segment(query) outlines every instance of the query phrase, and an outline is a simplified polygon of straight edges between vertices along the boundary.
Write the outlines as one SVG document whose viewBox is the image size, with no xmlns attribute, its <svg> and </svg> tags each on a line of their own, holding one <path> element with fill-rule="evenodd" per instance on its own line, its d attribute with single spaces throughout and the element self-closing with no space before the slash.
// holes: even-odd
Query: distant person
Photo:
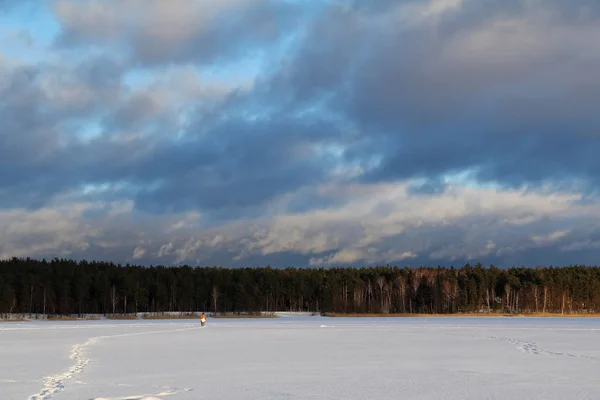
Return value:
<svg viewBox="0 0 600 400">
<path fill-rule="evenodd" d="M 203 312 L 200 317 L 201 325 L 203 328 L 206 324 L 206 316 L 204 312 Z"/>
</svg>

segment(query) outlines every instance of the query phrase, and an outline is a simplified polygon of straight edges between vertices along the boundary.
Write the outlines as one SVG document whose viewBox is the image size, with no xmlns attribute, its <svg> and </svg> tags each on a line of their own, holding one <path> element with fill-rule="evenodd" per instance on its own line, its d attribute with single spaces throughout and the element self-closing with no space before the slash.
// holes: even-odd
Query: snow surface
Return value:
<svg viewBox="0 0 600 400">
<path fill-rule="evenodd" d="M 600 399 L 600 320 L 565 318 L 332 318 L 286 315 L 283 319 L 208 319 L 208 326 L 201 328 L 198 320 L 89 321 L 0 323 L 0 399 L 17 399 L 169 400 L 184 399 L 446 399 Z"/>
</svg>

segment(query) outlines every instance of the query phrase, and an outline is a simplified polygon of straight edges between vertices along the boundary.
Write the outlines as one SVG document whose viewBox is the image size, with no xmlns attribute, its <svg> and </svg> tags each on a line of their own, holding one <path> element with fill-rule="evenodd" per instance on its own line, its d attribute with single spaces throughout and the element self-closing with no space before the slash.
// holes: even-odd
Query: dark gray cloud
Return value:
<svg viewBox="0 0 600 400">
<path fill-rule="evenodd" d="M 325 119 L 321 121 L 305 121 L 290 115 L 279 115 L 250 122 L 242 118 L 223 118 L 215 115 L 208 123 L 200 110 L 188 125 L 183 139 L 173 140 L 170 135 L 137 136 L 124 140 L 119 139 L 141 127 L 146 121 L 157 123 L 148 101 L 127 100 L 117 77 L 122 71 L 117 63 L 102 60 L 97 63 L 87 62 L 74 68 L 76 94 L 91 93 L 99 98 L 86 99 L 91 106 L 84 108 L 77 99 L 61 107 L 47 96 L 35 77 L 44 72 L 16 69 L 6 92 L 13 93 L 2 104 L 2 109 L 14 118 L 15 125 L 6 124 L 8 141 L 0 146 L 13 156 L 4 159 L 5 171 L 14 170 L 18 172 L 0 176 L 6 206 L 16 204 L 38 207 L 50 201 L 53 195 L 84 185 L 126 182 L 137 188 L 136 203 L 141 209 L 157 212 L 172 212 L 199 208 L 204 210 L 224 209 L 221 214 L 233 217 L 276 196 L 304 185 L 322 182 L 328 177 L 328 160 L 316 153 L 315 145 L 340 136 L 338 127 Z M 107 130 L 97 137 L 81 142 L 72 138 L 61 145 L 61 117 L 70 110 L 75 115 L 103 119 L 105 106 L 93 106 L 106 99 L 105 92 L 114 93 L 114 99 L 123 106 L 116 106 L 105 118 Z M 165 124 L 172 130 L 177 126 Z"/>
<path fill-rule="evenodd" d="M 164 133 L 177 129 L 175 109 L 161 109 L 160 93 L 148 91 L 126 96 L 122 81 L 125 65 L 106 56 L 87 60 L 70 69 L 58 71 L 49 66 L 13 70 L 7 92 L 13 95 L 2 103 L 3 113 L 12 117 L 4 125 L 13 141 L 8 143 L 14 166 L 34 141 L 46 157 L 20 166 L 20 174 L 4 175 L 5 183 L 29 181 L 23 174 L 43 178 L 45 172 L 55 180 L 48 186 L 58 191 L 77 184 L 126 180 L 138 186 L 159 185 L 139 192 L 137 204 L 144 208 L 176 210 L 233 205 L 248 207 L 305 184 L 322 182 L 336 164 L 309 152 L 301 160 L 288 154 L 299 146 L 313 147 L 322 143 L 343 143 L 345 162 L 363 163 L 377 155 L 382 162 L 361 179 L 368 181 L 420 178 L 438 180 L 445 174 L 475 167 L 478 179 L 503 185 L 540 184 L 552 179 L 578 178 L 594 182 L 599 166 L 594 155 L 600 122 L 594 111 L 600 104 L 600 89 L 592 67 L 600 62 L 592 53 L 586 63 L 571 57 L 597 47 L 591 36 L 581 34 L 576 15 L 596 16 L 591 3 L 576 12 L 556 2 L 527 6 L 522 2 L 495 3 L 485 8 L 478 2 L 465 2 L 461 8 L 442 13 L 434 27 L 446 36 L 432 35 L 428 20 L 406 26 L 395 22 L 420 18 L 429 3 L 419 2 L 404 4 L 389 1 L 372 8 L 331 6 L 305 28 L 306 35 L 276 75 L 263 77 L 250 92 L 226 98 L 217 114 L 208 115 L 198 108 L 196 122 L 184 126 L 186 138 L 203 137 L 178 144 L 163 137 L 143 137 L 115 143 L 107 139 L 139 130 Z M 55 148 L 64 129 L 64 118 L 99 118 L 106 134 L 88 143 Z M 492 21 L 524 16 L 532 17 L 534 24 L 511 22 L 511 30 L 496 29 Z M 547 38 L 548 20 L 537 16 L 545 10 L 564 36 Z M 326 121 L 332 117 L 359 131 L 359 135 L 341 135 L 340 126 Z M 250 122 L 238 116 L 254 109 L 261 118 Z M 489 20 L 486 26 L 471 17 L 486 12 Z M 98 35 L 111 33 L 104 25 L 90 28 Z M 247 2 L 246 7 L 268 7 L 266 2 Z M 518 34 L 526 45 L 510 42 Z M 400 8 L 404 13 L 395 21 L 392 15 Z M 236 188 L 245 189 L 243 196 L 234 196 Z M 187 197 L 177 194 L 190 185 Z M 587 37 L 573 49 L 567 45 Z M 65 81 L 49 88 L 52 79 Z M 179 61 L 171 56 L 161 56 L 163 60 Z M 75 7 L 68 0 L 61 7 Z M 321 111 L 306 112 L 317 105 Z M 130 23 L 111 19 L 103 22 Z M 89 12 L 105 12 L 92 7 Z"/>
<path fill-rule="evenodd" d="M 171 173 L 158 188 L 141 191 L 136 198 L 136 204 L 143 209 L 181 211 L 198 208 L 212 211 L 231 217 L 240 217 L 239 212 L 247 214 L 254 207 L 262 205 L 277 196 L 297 189 L 305 185 L 313 185 L 325 182 L 329 176 L 326 158 L 317 154 L 314 148 L 320 137 L 328 139 L 336 136 L 336 126 L 325 121 L 313 121 L 309 123 L 283 116 L 275 117 L 251 122 L 238 119 L 224 121 L 210 131 L 210 138 L 218 140 L 219 146 L 214 149 L 209 163 L 205 163 L 206 159 L 200 152 L 209 146 L 210 141 L 199 140 L 189 144 L 191 153 L 197 156 L 187 165 L 180 165 L 170 169 Z"/>
<path fill-rule="evenodd" d="M 329 264 L 363 262 L 436 263 L 483 259 L 507 263 L 523 258 L 532 262 L 569 259 L 575 250 L 585 261 L 596 247 L 584 231 L 575 228 L 586 210 L 596 215 L 600 143 L 600 84 L 596 75 L 600 65 L 600 7 L 595 2 L 529 1 L 404 1 L 307 3 L 242 0 L 219 2 L 115 2 L 55 0 L 53 9 L 62 29 L 46 62 L 29 65 L 0 57 L 0 216 L 19 228 L 19 218 L 34 222 L 0 248 L 0 254 L 64 251 L 77 255 L 171 262 L 204 260 L 241 263 L 258 260 L 289 260 Z M 245 62 L 243 57 L 260 54 L 264 69 L 255 77 L 241 66 L 234 82 L 212 82 L 205 69 Z M 468 172 L 472 185 L 496 184 L 497 193 L 478 188 L 458 192 L 446 178 Z M 33 229 L 37 225 L 65 219 L 61 240 L 55 240 L 55 233 Z M 538 197 L 559 191 L 579 193 L 555 206 Z M 129 224 L 111 217 L 112 204 L 124 204 Z M 191 212 L 201 215 L 194 228 L 175 229 Z M 62 201 L 85 210 L 75 216 L 55 209 Z M 143 69 L 151 83 L 134 83 Z M 14 217 L 15 209 L 27 209 L 30 214 Z M 511 191 L 526 186 L 530 192 Z M 546 207 L 541 215 L 531 210 Z"/>
<path fill-rule="evenodd" d="M 591 2 L 571 6 L 561 2 L 468 2 L 421 23 L 411 23 L 411 19 L 422 18 L 430 2 L 415 2 L 408 5 L 389 1 L 368 8 L 370 18 L 365 19 L 362 6 L 352 9 L 341 7 L 332 9 L 315 23 L 311 35 L 295 57 L 291 72 L 286 70 L 274 80 L 279 86 L 299 91 L 301 97 L 317 99 L 325 93 L 330 97 L 326 107 L 354 122 L 365 138 L 346 151 L 352 160 L 367 158 L 375 151 L 383 157 L 380 166 L 365 176 L 366 180 L 401 179 L 417 176 L 436 179 L 447 173 L 476 167 L 479 180 L 509 185 L 538 184 L 551 180 L 561 181 L 568 177 L 586 180 L 597 187 L 598 161 L 592 154 L 597 150 L 600 119 L 593 110 L 599 106 L 600 90 L 594 71 L 600 66 L 599 50 L 598 7 Z M 437 2 L 438 6 L 452 2 Z"/>
</svg>

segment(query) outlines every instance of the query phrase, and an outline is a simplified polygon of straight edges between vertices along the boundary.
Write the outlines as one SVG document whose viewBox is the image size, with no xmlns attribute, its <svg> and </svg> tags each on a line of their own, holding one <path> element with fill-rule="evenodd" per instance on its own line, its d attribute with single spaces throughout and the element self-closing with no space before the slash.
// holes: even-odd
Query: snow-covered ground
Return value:
<svg viewBox="0 0 600 400">
<path fill-rule="evenodd" d="M 600 399 L 600 319 L 497 318 L 434 318 L 346 319 L 288 315 L 278 319 L 210 319 L 207 327 L 201 328 L 197 320 L 48 322 L 0 323 L 0 399 L 92 399 L 96 400 L 257 399 L 416 399 Z"/>
</svg>

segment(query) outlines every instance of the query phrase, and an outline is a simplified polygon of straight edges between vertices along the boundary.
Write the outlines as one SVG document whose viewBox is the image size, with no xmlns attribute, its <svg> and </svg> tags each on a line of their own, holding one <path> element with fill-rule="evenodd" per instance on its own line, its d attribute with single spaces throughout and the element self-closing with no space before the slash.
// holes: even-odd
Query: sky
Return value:
<svg viewBox="0 0 600 400">
<path fill-rule="evenodd" d="M 343 0 L 47 0 L 0 1 L 0 258 L 21 257 L 102 260 L 143 265 L 192 265 L 306 267 L 390 265 L 407 266 L 458 266 L 468 262 L 509 266 L 597 264 L 600 254 L 600 157 L 600 3 L 595 0 L 383 0 L 373 1 Z"/>
</svg>

